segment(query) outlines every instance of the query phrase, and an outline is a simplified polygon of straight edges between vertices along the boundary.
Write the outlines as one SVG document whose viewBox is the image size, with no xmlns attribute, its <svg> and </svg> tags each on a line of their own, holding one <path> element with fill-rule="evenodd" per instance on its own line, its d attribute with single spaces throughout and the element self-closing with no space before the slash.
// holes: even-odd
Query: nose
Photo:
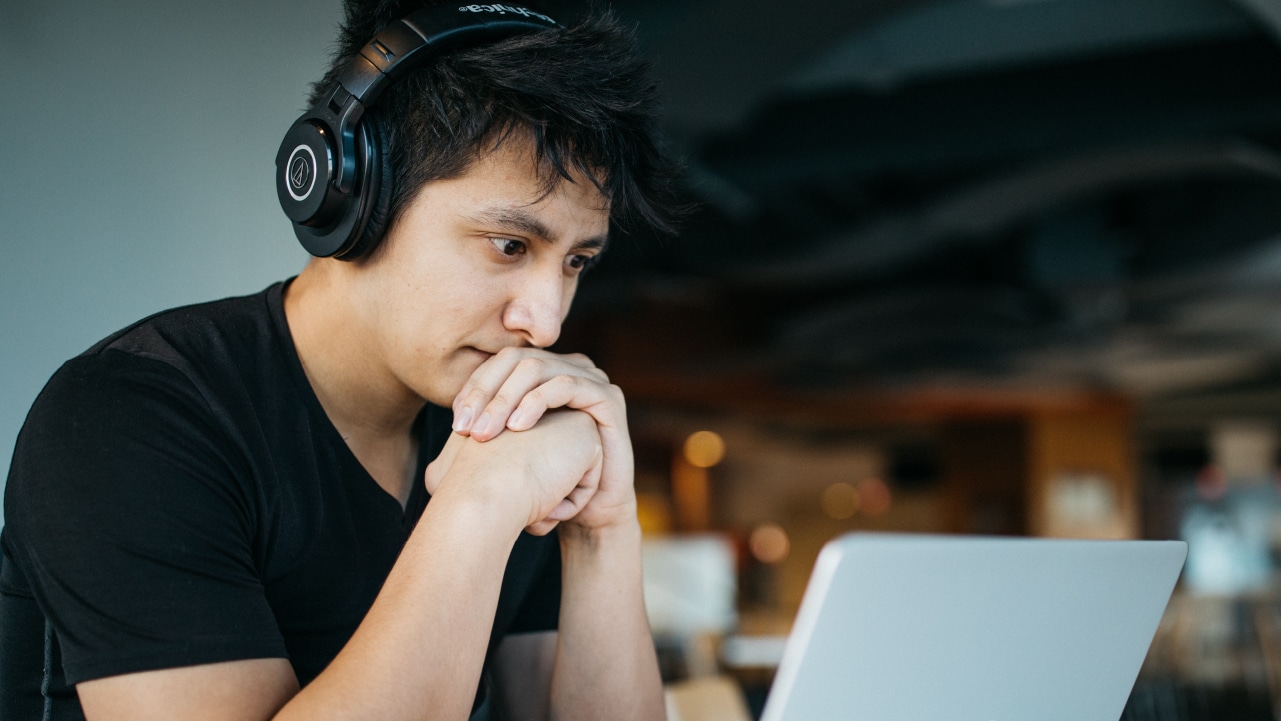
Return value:
<svg viewBox="0 0 1281 721">
<path fill-rule="evenodd" d="M 562 274 L 531 274 L 513 286 L 513 294 L 504 309 L 503 324 L 508 330 L 521 335 L 533 346 L 542 348 L 552 345 L 558 338 L 569 300 Z"/>
</svg>

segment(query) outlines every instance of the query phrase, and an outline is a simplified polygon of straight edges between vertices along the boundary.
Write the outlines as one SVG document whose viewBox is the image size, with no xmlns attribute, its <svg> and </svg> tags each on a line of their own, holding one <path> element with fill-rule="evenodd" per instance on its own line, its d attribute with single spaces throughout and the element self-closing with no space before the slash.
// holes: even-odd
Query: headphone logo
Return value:
<svg viewBox="0 0 1281 721">
<path fill-rule="evenodd" d="M 304 158 L 297 158 L 291 171 L 291 184 L 297 190 L 301 190 L 305 185 L 310 174 L 309 167 Z"/>
<path fill-rule="evenodd" d="M 297 201 L 304 201 L 310 194 L 314 185 L 316 161 L 314 153 L 308 145 L 300 144 L 293 151 L 286 166 L 287 180 L 287 188 L 291 197 Z"/>
</svg>

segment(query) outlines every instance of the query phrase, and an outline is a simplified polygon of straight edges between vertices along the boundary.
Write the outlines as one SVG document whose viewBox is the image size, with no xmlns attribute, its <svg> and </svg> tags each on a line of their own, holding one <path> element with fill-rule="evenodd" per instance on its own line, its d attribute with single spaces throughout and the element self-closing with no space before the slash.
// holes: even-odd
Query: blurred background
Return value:
<svg viewBox="0 0 1281 721">
<path fill-rule="evenodd" d="M 1281 540 L 1278 447 L 1281 424 L 1281 2 L 1274 0 L 820 0 L 801 6 L 758 0 L 617 0 L 654 64 L 667 107 L 666 134 L 688 165 L 682 193 L 696 208 L 678 239 L 622 234 L 585 284 L 559 349 L 588 352 L 627 393 L 636 448 L 650 610 L 666 678 L 674 689 L 731 691 L 727 720 L 758 713 L 819 547 L 852 530 L 1101 538 L 1184 538 L 1189 560 L 1123 719 L 1281 719 L 1281 608 L 1277 601 Z M 0 456 L 6 464 L 27 407 L 56 365 L 123 324 L 172 305 L 253 291 L 298 271 L 304 261 L 270 187 L 274 150 L 324 63 L 340 12 L 338 0 L 178 4 L 6 0 L 0 7 L 0 128 L 7 171 L 0 175 L 0 237 L 9 257 L 0 266 Z M 547 9 L 571 16 L 579 5 L 560 1 Z"/>
</svg>

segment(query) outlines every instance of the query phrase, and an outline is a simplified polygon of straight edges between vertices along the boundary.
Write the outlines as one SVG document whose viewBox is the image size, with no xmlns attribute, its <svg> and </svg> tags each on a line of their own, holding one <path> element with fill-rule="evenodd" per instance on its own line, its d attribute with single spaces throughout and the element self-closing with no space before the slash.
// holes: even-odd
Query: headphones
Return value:
<svg viewBox="0 0 1281 721">
<path fill-rule="evenodd" d="M 491 4 L 455 6 L 451 3 L 441 7 L 424 8 L 394 22 L 377 34 L 341 73 L 337 85 L 293 123 L 285 135 L 276 157 L 276 184 L 279 201 L 303 247 L 314 256 L 354 260 L 376 246 L 389 210 L 392 182 L 375 123 L 360 123 L 364 113 L 389 85 L 425 61 L 460 48 L 484 44 L 527 32 L 559 27 L 552 18 L 521 6 Z"/>
</svg>

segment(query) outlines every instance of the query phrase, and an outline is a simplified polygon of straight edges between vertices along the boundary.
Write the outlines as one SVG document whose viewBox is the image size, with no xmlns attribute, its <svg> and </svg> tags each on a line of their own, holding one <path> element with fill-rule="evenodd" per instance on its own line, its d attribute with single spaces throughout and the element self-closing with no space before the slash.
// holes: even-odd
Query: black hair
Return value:
<svg viewBox="0 0 1281 721">
<path fill-rule="evenodd" d="M 389 87 L 366 113 L 364 122 L 374 121 L 382 138 L 393 187 L 388 217 L 374 220 L 376 227 L 388 229 L 426 182 L 459 176 L 479 157 L 515 134 L 528 134 L 546 193 L 576 174 L 591 180 L 610 204 L 611 221 L 624 229 L 639 223 L 669 234 L 681 209 L 673 192 L 678 166 L 661 145 L 657 130 L 658 98 L 647 64 L 636 51 L 633 35 L 608 11 L 592 7 L 578 20 L 555 29 L 519 35 L 488 45 L 456 51 L 429 61 Z M 347 0 L 336 50 L 328 73 L 312 87 L 311 104 L 319 102 L 354 56 L 384 26 L 431 2 L 387 0 Z"/>
</svg>

